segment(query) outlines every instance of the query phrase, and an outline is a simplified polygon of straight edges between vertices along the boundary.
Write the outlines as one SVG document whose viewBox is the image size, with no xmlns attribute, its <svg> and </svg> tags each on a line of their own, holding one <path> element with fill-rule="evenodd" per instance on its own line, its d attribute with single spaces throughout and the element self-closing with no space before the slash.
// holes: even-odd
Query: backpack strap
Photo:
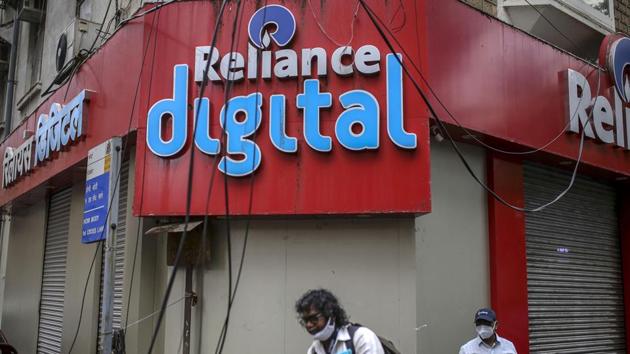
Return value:
<svg viewBox="0 0 630 354">
<path fill-rule="evenodd" d="M 346 344 L 346 348 L 351 350 L 352 354 L 355 354 L 354 340 L 354 336 L 357 330 L 363 326 L 359 325 L 361 324 L 351 323 L 348 327 L 347 329 L 349 333 L 350 337 L 350 341 Z"/>
<path fill-rule="evenodd" d="M 351 323 L 347 329 L 351 338 L 350 342 L 346 346 L 346 348 L 351 350 L 352 354 L 356 354 L 354 344 L 354 336 L 356 332 L 359 328 L 364 327 L 360 324 L 356 323 Z M 377 335 L 378 338 L 384 350 L 384 353 L 389 354 L 401 354 L 396 348 L 394 344 L 389 340 L 384 338 Z"/>
</svg>

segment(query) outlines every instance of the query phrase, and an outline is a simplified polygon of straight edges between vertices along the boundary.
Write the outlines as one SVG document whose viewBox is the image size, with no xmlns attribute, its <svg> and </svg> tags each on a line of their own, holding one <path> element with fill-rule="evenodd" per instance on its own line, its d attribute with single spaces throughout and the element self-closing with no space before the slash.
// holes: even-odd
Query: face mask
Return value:
<svg viewBox="0 0 630 354">
<path fill-rule="evenodd" d="M 329 339 L 334 332 L 335 328 L 335 324 L 332 318 L 330 318 L 326 325 L 322 330 L 317 333 L 313 335 L 314 339 L 320 341 L 325 341 Z"/>
<path fill-rule="evenodd" d="M 476 331 L 481 339 L 487 339 L 491 337 L 494 333 L 494 327 L 489 326 L 485 325 L 478 325 L 480 326 L 476 326 Z"/>
</svg>

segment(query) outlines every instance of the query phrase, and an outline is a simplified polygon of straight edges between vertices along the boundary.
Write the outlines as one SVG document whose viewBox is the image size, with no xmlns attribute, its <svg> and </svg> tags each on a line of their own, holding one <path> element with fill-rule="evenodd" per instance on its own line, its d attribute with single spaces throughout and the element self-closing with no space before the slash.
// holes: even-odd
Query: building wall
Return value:
<svg viewBox="0 0 630 354">
<path fill-rule="evenodd" d="M 47 202 L 41 202 L 21 211 L 13 213 L 8 245 L 4 301 L 2 317 L 3 330 L 12 344 L 20 352 L 35 352 L 39 319 L 38 311 L 39 307 L 46 227 Z M 71 231 L 68 237 L 66 267 L 66 280 L 64 298 L 64 310 L 62 348 L 64 352 L 68 351 L 76 333 L 81 305 L 81 301 L 89 270 L 96 248 L 96 244 L 87 245 L 81 244 L 81 233 L 84 187 L 81 183 L 73 186 L 70 219 Z M 73 351 L 84 353 L 94 352 L 96 344 L 96 323 L 98 315 L 99 293 L 99 279 L 93 271 L 87 286 L 85 305 L 79 334 Z M 100 249 L 94 268 L 100 270 Z"/>
<path fill-rule="evenodd" d="M 12 216 L 11 229 L 7 244 L 7 263 L 5 277 L 5 288 L 2 318 L 2 329 L 10 342 L 20 353 L 35 353 L 38 328 L 38 318 L 44 249 L 44 241 L 46 218 L 46 201 L 41 201 L 33 205 L 16 210 Z"/>
<path fill-rule="evenodd" d="M 416 352 L 414 224 L 413 219 L 354 218 L 350 219 L 293 220 L 257 220 L 252 222 L 243 273 L 231 317 L 224 353 L 303 353 L 308 347 L 312 339 L 298 324 L 293 307 L 296 300 L 308 289 L 322 287 L 332 290 L 339 298 L 353 320 L 370 327 L 379 334 L 392 340 L 403 353 Z M 203 352 L 214 350 L 226 310 L 228 275 L 227 270 L 225 224 L 218 221 L 213 228 L 211 248 L 213 260 L 202 278 L 203 328 L 192 338 L 195 346 L 200 332 Z M 183 301 L 167 311 L 165 353 L 175 353 L 180 343 Z M 244 222 L 232 223 L 233 256 L 234 274 L 238 268 L 245 229 Z M 179 300 L 183 294 L 184 271 L 181 271 L 170 301 Z"/>
<path fill-rule="evenodd" d="M 497 16 L 497 0 L 459 0 L 470 5 L 475 8 L 480 10 L 492 16 Z"/>
<path fill-rule="evenodd" d="M 64 301 L 64 312 L 62 346 L 62 352 L 68 352 L 72 343 L 78 326 L 81 309 L 81 302 L 84 289 L 86 289 L 85 303 L 79 331 L 73 352 L 80 353 L 95 352 L 97 339 L 96 333 L 97 329 L 101 262 L 102 246 L 98 248 L 94 268 L 88 281 L 86 281 L 91 264 L 97 250 L 97 243 L 85 245 L 81 243 L 85 185 L 77 182 L 72 189 L 72 201 L 70 217 L 70 233 L 68 237 L 68 245 L 66 265 L 66 277 Z"/>
<path fill-rule="evenodd" d="M 0 253 L 0 328 L 2 328 L 2 316 L 4 305 L 5 290 L 6 282 L 7 261 L 8 255 L 8 246 L 10 234 L 11 224 L 11 219 L 9 215 L 5 214 L 0 216 L 1 220 L 0 230 L 1 234 Z"/>
<path fill-rule="evenodd" d="M 627 35 L 630 34 L 630 0 L 614 0 L 615 22 L 615 27 L 616 31 Z M 473 7 L 495 17 L 497 16 L 497 0 L 459 0 Z"/>
<path fill-rule="evenodd" d="M 127 228 L 125 256 L 124 294 L 123 319 L 126 319 L 127 308 L 129 308 L 127 324 L 132 324 L 159 309 L 161 296 L 159 289 L 164 287 L 161 282 L 164 277 L 162 273 L 163 268 L 155 265 L 159 264 L 165 264 L 163 260 L 159 259 L 157 250 L 158 248 L 159 238 L 144 235 L 153 224 L 150 218 L 138 218 L 133 216 L 131 206 L 134 194 L 135 178 L 135 149 L 131 150 L 130 165 L 127 217 L 126 222 Z M 143 353 L 147 352 L 153 329 L 155 325 L 156 318 L 154 316 L 128 328 L 126 332 L 126 348 L 128 353 Z M 158 347 L 157 353 L 161 352 Z"/>
<path fill-rule="evenodd" d="M 615 28 L 617 32 L 621 32 L 626 34 L 630 34 L 630 0 L 615 0 Z"/>
<path fill-rule="evenodd" d="M 27 208 L 16 208 L 11 218 L 10 228 L 3 241 L 3 256 L 6 252 L 6 261 L 2 313 L 2 328 L 11 343 L 22 353 L 35 353 L 39 318 L 38 314 L 40 297 L 46 226 L 47 202 L 43 201 Z M 97 243 L 86 245 L 81 243 L 81 229 L 83 213 L 85 185 L 78 180 L 73 187 L 67 251 L 62 344 L 62 352 L 68 352 L 77 331 L 83 293 L 86 288 L 85 304 L 73 353 L 95 353 L 97 341 L 102 246 L 98 248 L 95 263 L 88 280 L 88 273 L 97 247 Z M 125 304 L 129 295 L 136 236 L 139 241 L 129 315 L 129 324 L 154 312 L 159 303 L 160 295 L 154 290 L 164 287 L 156 284 L 156 239 L 142 237 L 149 224 L 132 216 L 130 206 L 127 210 L 127 238 L 124 298 Z M 154 324 L 154 317 L 130 328 L 126 335 L 127 351 L 134 353 L 146 352 Z M 131 173 L 128 193 L 129 197 L 133 196 L 133 173 Z M 135 156 L 131 153 L 130 170 L 135 168 Z M 158 303 L 154 305 L 154 297 Z"/>
<path fill-rule="evenodd" d="M 445 142 L 440 144 L 434 143 L 431 146 L 432 213 L 416 218 L 417 300 L 418 354 L 444 354 L 457 353 L 460 346 L 474 336 L 473 316 L 476 309 L 490 304 L 489 245 L 487 222 L 487 197 L 485 192 L 467 173 L 464 167 L 450 145 Z M 467 145 L 459 144 L 477 175 L 485 180 L 485 152 L 481 149 Z"/>
<path fill-rule="evenodd" d="M 32 114 L 36 109 L 47 97 L 42 98 L 41 94 L 50 86 L 57 73 L 55 63 L 57 44 L 60 36 L 79 15 L 83 19 L 98 24 L 93 28 L 99 28 L 104 18 L 109 1 L 91 0 L 84 0 L 80 9 L 77 9 L 77 0 L 47 0 L 43 28 L 37 32 L 41 34 L 38 38 L 42 38 L 41 53 L 34 53 L 28 49 L 31 33 L 35 30 L 33 25 L 23 22 L 18 45 L 18 61 L 16 67 L 16 75 L 17 85 L 14 93 L 12 130 L 16 128 L 22 120 Z M 121 20 L 125 19 L 137 11 L 142 4 L 142 0 L 130 0 L 128 1 L 119 1 L 120 5 L 119 10 Z M 109 34 L 113 33 L 116 27 L 115 23 L 111 21 L 116 11 L 113 1 L 111 7 L 107 13 L 103 30 Z M 28 56 L 41 56 L 41 62 L 37 72 L 32 72 Z M 2 10 L 2 18 L 10 18 L 14 15 L 12 9 Z M 4 29 L 1 34 L 5 39 L 10 40 L 12 31 Z M 39 79 L 29 79 L 33 75 L 38 76 Z M 96 47 L 97 49 L 103 41 L 98 41 Z M 35 81 L 40 83 L 34 86 Z M 68 53 L 68 58 L 73 54 Z M 7 85 L 5 80 L 2 85 Z M 0 101 L 4 100 L 3 94 Z"/>
</svg>

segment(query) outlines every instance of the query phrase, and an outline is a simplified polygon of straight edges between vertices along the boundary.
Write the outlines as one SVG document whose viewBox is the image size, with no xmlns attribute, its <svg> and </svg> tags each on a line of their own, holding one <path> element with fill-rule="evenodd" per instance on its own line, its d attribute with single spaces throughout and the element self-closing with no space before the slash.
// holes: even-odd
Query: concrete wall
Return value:
<svg viewBox="0 0 630 354">
<path fill-rule="evenodd" d="M 492 16 L 497 16 L 497 0 L 459 0 L 470 5 Z"/>
<path fill-rule="evenodd" d="M 90 353 L 95 352 L 97 339 L 97 330 L 101 263 L 102 255 L 102 247 L 98 247 L 94 267 L 89 275 L 90 266 L 97 250 L 97 243 L 85 245 L 81 243 L 84 199 L 85 188 L 84 184 L 78 183 L 72 187 L 72 197 L 70 219 L 70 233 L 68 237 L 66 267 L 66 278 L 64 300 L 64 312 L 62 346 L 62 352 L 68 352 L 78 328 L 79 331 L 74 348 L 72 353 Z M 84 289 L 86 289 L 85 302 L 80 326 L 78 327 L 81 310 L 81 303 Z"/>
<path fill-rule="evenodd" d="M 29 207 L 14 211 L 11 224 L 11 232 L 8 242 L 7 263 L 5 277 L 5 287 L 2 320 L 2 329 L 12 345 L 16 348 L 19 353 L 35 353 L 38 328 L 38 318 L 44 250 L 46 215 L 46 201 L 41 201 Z"/>
<path fill-rule="evenodd" d="M 446 354 L 457 353 L 460 346 L 474 336 L 473 315 L 477 308 L 489 305 L 490 300 L 489 259 L 489 244 L 487 224 L 487 209 L 486 194 L 482 189 L 468 174 L 457 156 L 446 142 L 440 144 L 433 143 L 431 147 L 432 213 L 416 219 L 417 294 L 418 354 Z M 485 180 L 485 155 L 483 150 L 460 144 L 469 162 L 477 174 Z"/>
<path fill-rule="evenodd" d="M 165 255 L 157 252 L 158 246 L 162 240 L 154 236 L 145 236 L 144 233 L 153 225 L 152 220 L 148 218 L 142 219 L 133 217 L 131 208 L 133 197 L 135 181 L 135 155 L 132 150 L 130 161 L 130 168 L 128 196 L 126 249 L 125 250 L 124 300 L 123 311 L 124 309 L 123 322 L 126 318 L 126 311 L 129 306 L 129 313 L 128 324 L 134 324 L 126 331 L 126 348 L 128 353 L 146 353 L 156 321 L 155 315 L 137 324 L 135 322 L 158 310 L 162 292 L 158 289 L 163 289 L 165 265 Z M 161 341 L 154 352 L 160 354 Z M 127 304 L 127 299 L 130 299 L 130 304 Z M 134 265 L 134 253 L 136 257 Z"/>
<path fill-rule="evenodd" d="M 403 353 L 416 353 L 415 328 L 416 300 L 414 241 L 414 219 L 355 218 L 345 219 L 252 221 L 244 269 L 231 317 L 224 353 L 304 353 L 312 340 L 298 324 L 293 307 L 297 298 L 310 288 L 324 287 L 332 290 L 339 298 L 353 320 L 370 327 L 378 333 L 393 340 Z M 228 279 L 224 222 L 213 226 L 212 245 L 213 260 L 202 278 L 203 284 L 203 323 L 201 343 L 204 353 L 214 350 L 226 312 Z M 181 341 L 182 302 L 170 308 L 167 314 L 165 353 L 176 353 Z M 245 227 L 243 222 L 232 224 L 234 274 L 238 271 Z M 179 300 L 182 295 L 184 271 L 179 275 L 171 301 Z M 193 343 L 196 348 L 198 337 L 194 336 Z M 198 317 L 193 326 L 199 325 Z"/>
<path fill-rule="evenodd" d="M 626 34 L 626 35 L 630 34 L 630 0 L 614 0 L 615 22 L 615 28 L 617 32 L 621 32 Z"/>
</svg>

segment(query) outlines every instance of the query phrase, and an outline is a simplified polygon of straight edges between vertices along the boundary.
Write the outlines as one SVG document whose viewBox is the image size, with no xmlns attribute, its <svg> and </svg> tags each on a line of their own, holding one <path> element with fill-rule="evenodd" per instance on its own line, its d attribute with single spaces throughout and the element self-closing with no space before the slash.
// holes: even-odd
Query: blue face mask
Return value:
<svg viewBox="0 0 630 354">
<path fill-rule="evenodd" d="M 332 335 L 333 334 L 335 329 L 335 325 L 334 321 L 331 317 L 327 323 L 325 327 L 320 331 L 313 335 L 313 339 L 320 341 L 325 341 L 329 339 Z"/>
</svg>

